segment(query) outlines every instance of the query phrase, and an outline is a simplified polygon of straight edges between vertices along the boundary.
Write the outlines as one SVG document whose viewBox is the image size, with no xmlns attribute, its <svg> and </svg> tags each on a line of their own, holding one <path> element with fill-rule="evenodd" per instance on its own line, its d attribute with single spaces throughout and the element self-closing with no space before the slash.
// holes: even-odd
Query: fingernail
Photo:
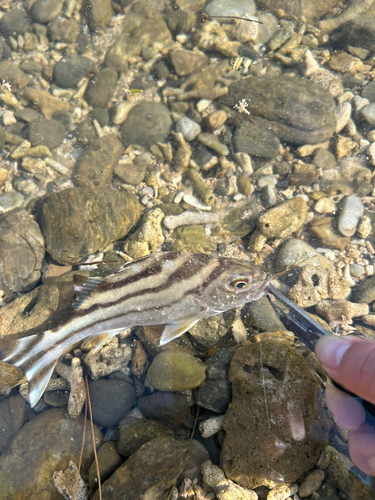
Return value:
<svg viewBox="0 0 375 500">
<path fill-rule="evenodd" d="M 350 340 L 344 340 L 343 338 L 331 335 L 321 338 L 318 342 L 315 349 L 316 354 L 321 363 L 326 367 L 331 369 L 335 369 L 339 366 L 342 359 L 346 351 L 350 348 L 351 344 Z"/>
</svg>

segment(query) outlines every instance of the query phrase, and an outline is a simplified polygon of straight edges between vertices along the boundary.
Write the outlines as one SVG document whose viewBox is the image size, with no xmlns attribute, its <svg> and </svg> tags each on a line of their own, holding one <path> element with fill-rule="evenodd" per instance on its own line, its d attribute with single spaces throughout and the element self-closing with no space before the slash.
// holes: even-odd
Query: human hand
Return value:
<svg viewBox="0 0 375 500">
<path fill-rule="evenodd" d="M 375 342 L 352 336 L 340 337 L 332 335 L 321 337 L 316 346 L 316 355 L 329 376 L 350 391 L 371 403 L 375 405 Z M 358 400 L 338 389 L 329 381 L 326 390 L 327 405 L 338 425 L 348 430 L 348 440 L 350 457 L 355 465 L 364 472 L 370 475 L 375 475 L 375 429 L 365 422 L 366 417 L 364 408 Z"/>
</svg>

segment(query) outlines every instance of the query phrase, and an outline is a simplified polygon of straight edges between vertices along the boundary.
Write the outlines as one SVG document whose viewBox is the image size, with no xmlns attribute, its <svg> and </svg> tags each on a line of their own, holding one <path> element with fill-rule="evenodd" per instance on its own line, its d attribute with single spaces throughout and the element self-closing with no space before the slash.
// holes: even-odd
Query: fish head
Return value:
<svg viewBox="0 0 375 500">
<path fill-rule="evenodd" d="M 205 303 L 210 309 L 222 312 L 232 308 L 240 306 L 248 302 L 258 299 L 267 293 L 267 288 L 272 279 L 268 274 L 253 264 L 245 260 L 220 258 L 220 274 L 218 278 L 207 284 L 202 294 L 202 300 L 204 294 L 204 299 Z"/>
</svg>

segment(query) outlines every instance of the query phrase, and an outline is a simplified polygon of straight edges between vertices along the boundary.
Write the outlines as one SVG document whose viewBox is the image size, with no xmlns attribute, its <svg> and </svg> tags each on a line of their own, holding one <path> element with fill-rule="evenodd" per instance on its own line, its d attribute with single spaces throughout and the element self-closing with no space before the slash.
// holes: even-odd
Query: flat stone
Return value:
<svg viewBox="0 0 375 500">
<path fill-rule="evenodd" d="M 0 20 L 0 34 L 6 38 L 10 36 L 17 38 L 18 35 L 24 35 L 29 27 L 29 19 L 25 11 L 21 8 L 15 8 L 9 10 L 5 12 L 3 16 Z"/>
<path fill-rule="evenodd" d="M 103 500 L 143 499 L 156 500 L 161 496 L 164 491 L 172 486 L 175 482 L 185 466 L 190 456 L 191 451 L 190 443 L 182 442 L 169 437 L 157 438 L 145 444 L 126 461 L 123 465 L 118 468 L 106 482 L 102 486 L 102 496 Z M 99 500 L 98 491 L 93 497 L 93 500 Z"/>
<path fill-rule="evenodd" d="M 0 63 L 0 71 L 1 79 L 10 84 L 12 88 L 12 91 L 22 89 L 26 87 L 29 83 L 29 77 L 20 69 L 18 65 L 10 61 L 4 61 Z"/>
<path fill-rule="evenodd" d="M 28 403 L 20 396 L 13 396 L 0 401 L 0 426 L 1 430 L 0 435 L 0 455 L 1 455 L 14 436 L 20 429 L 27 420 L 28 416 Z"/>
<path fill-rule="evenodd" d="M 74 55 L 65 58 L 55 64 L 53 76 L 58 85 L 64 88 L 75 88 L 80 80 L 94 70 L 96 64 L 90 59 L 80 55 Z"/>
<path fill-rule="evenodd" d="M 165 424 L 165 425 L 174 427 L 180 425 L 187 419 L 190 414 L 190 407 L 186 399 L 183 395 L 170 392 L 163 392 L 155 391 L 153 394 L 139 398 L 138 403 L 139 409 L 147 419 L 155 419 Z"/>
<path fill-rule="evenodd" d="M 84 12 L 87 18 L 90 29 L 93 30 L 106 27 L 110 23 L 113 14 L 110 0 L 85 0 L 84 7 Z"/>
<path fill-rule="evenodd" d="M 29 14 L 36 23 L 46 24 L 59 15 L 62 9 L 65 0 L 36 0 L 31 6 L 29 10 Z"/>
<path fill-rule="evenodd" d="M 219 103 L 232 107 L 246 98 L 248 109 L 251 115 L 251 121 L 253 125 L 276 136 L 282 141 L 299 145 L 320 143 L 332 137 L 336 127 L 335 106 L 334 100 L 328 91 L 311 81 L 296 77 L 282 76 L 266 76 L 260 77 L 245 78 L 231 84 L 226 95 L 219 98 Z"/>
<path fill-rule="evenodd" d="M 90 82 L 87 89 L 86 94 L 86 99 L 89 105 L 93 107 L 105 109 L 110 102 L 112 98 L 117 85 L 118 77 L 117 73 L 114 69 L 106 68 L 97 73 L 94 77 Z"/>
<path fill-rule="evenodd" d="M 144 444 L 154 439 L 162 437 L 174 437 L 173 431 L 161 423 L 155 420 L 127 417 L 119 422 L 117 440 L 117 448 L 120 454 L 126 457 L 130 456 L 138 450 Z"/>
<path fill-rule="evenodd" d="M 307 213 L 307 205 L 305 200 L 301 197 L 297 197 L 286 201 L 268 210 L 263 214 L 260 217 L 257 224 L 258 231 L 266 238 L 286 238 L 303 226 Z"/>
<path fill-rule="evenodd" d="M 248 122 L 243 122 L 236 130 L 233 139 L 236 152 L 246 153 L 253 156 L 269 159 L 275 158 L 279 152 L 280 143 L 278 138 L 274 135 L 260 129 Z"/>
<path fill-rule="evenodd" d="M 112 441 L 108 441 L 103 443 L 99 450 L 97 454 L 100 474 L 101 481 L 102 483 L 108 479 L 123 462 L 123 459 L 118 452 L 116 448 L 116 443 Z M 89 480 L 90 494 L 92 495 L 96 491 L 98 487 L 97 472 L 96 462 L 94 461 L 90 467 L 89 476 Z"/>
<path fill-rule="evenodd" d="M 208 60 L 207 56 L 203 53 L 199 51 L 188 51 L 184 49 L 175 49 L 171 54 L 171 60 L 175 71 L 178 76 L 185 76 L 190 74 L 201 69 L 206 65 Z"/>
<path fill-rule="evenodd" d="M 202 408 L 213 411 L 216 413 L 221 414 L 225 413 L 232 398 L 231 383 L 227 380 L 208 380 L 203 382 L 199 388 L 194 392 L 194 399 L 197 405 Z"/>
<path fill-rule="evenodd" d="M 60 146 L 66 135 L 66 130 L 63 124 L 57 120 L 41 118 L 30 123 L 28 130 L 29 140 L 33 146 L 43 145 L 47 147 L 52 150 Z"/>
</svg>

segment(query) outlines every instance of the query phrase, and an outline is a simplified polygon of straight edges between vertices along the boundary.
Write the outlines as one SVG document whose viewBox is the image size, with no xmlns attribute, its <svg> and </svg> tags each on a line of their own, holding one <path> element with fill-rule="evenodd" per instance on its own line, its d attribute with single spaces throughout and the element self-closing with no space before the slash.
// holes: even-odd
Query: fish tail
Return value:
<svg viewBox="0 0 375 500">
<path fill-rule="evenodd" d="M 6 362 L 18 367 L 24 371 L 29 385 L 29 402 L 31 407 L 34 407 L 41 397 L 50 379 L 59 357 L 59 353 L 54 354 L 51 348 L 56 341 L 56 336 L 52 331 L 47 331 L 43 333 L 33 335 L 13 341 L 5 342 L 0 344 L 0 359 Z"/>
</svg>

